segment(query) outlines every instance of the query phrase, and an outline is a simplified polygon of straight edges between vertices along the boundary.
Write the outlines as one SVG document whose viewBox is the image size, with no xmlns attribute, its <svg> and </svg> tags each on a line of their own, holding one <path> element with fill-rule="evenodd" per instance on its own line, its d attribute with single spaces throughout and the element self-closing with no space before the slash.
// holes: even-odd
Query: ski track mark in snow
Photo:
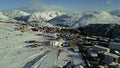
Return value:
<svg viewBox="0 0 120 68">
<path fill-rule="evenodd" d="M 49 55 L 45 55 L 42 59 L 41 57 L 41 60 L 38 61 L 35 66 L 32 66 L 32 68 L 40 68 L 40 67 L 42 63 L 43 61 L 44 63 L 44 61 L 48 56 Z"/>
<path fill-rule="evenodd" d="M 26 63 L 22 68 L 30 68 L 41 59 L 47 54 L 51 51 L 45 51 L 45 53 L 41 55 L 38 56 L 32 60 Z"/>
</svg>

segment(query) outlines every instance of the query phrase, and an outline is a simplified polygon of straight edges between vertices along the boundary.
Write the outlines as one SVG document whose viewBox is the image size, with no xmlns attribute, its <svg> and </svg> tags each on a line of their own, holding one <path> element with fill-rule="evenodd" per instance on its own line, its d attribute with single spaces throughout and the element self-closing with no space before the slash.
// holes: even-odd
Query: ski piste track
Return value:
<svg viewBox="0 0 120 68">
<path fill-rule="evenodd" d="M 47 54 L 51 51 L 45 51 L 45 53 L 41 55 L 38 55 L 37 57 L 30 61 L 25 64 L 22 68 L 30 68 L 37 62 Z"/>
<path fill-rule="evenodd" d="M 68 61 L 72 61 L 74 64 L 78 64 L 78 62 L 81 62 L 79 64 L 83 64 L 84 66 L 84 60 L 76 61 L 76 58 L 83 58 L 81 56 L 81 55 L 76 53 L 77 54 L 74 54 L 74 53 L 69 51 L 65 48 L 63 48 L 61 52 L 58 50 L 61 50 L 61 47 L 60 49 L 58 48 L 51 48 L 51 50 L 45 50 L 44 52 L 40 53 L 41 54 L 37 56 L 33 59 L 25 63 L 21 68 L 57 68 L 57 66 L 66 64 Z M 77 55 L 79 56 L 76 56 L 76 57 L 75 59 L 74 55 Z"/>
</svg>

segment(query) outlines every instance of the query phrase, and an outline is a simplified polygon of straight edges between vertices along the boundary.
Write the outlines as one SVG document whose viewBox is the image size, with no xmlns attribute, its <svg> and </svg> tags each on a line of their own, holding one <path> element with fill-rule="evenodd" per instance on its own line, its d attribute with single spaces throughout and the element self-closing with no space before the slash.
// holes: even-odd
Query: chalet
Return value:
<svg viewBox="0 0 120 68">
<path fill-rule="evenodd" d="M 104 62 L 106 63 L 110 63 L 114 62 L 119 63 L 120 61 L 120 56 L 117 55 L 112 53 L 105 52 L 104 55 Z"/>
<path fill-rule="evenodd" d="M 114 51 L 114 53 L 120 56 L 120 52 L 118 51 Z"/>
<path fill-rule="evenodd" d="M 84 39 L 92 41 L 96 41 L 98 39 L 95 37 L 88 37 L 88 36 Z"/>
<path fill-rule="evenodd" d="M 94 47 L 93 45 L 93 50 L 96 52 L 110 52 L 110 49 L 105 47 L 95 45 Z"/>
</svg>

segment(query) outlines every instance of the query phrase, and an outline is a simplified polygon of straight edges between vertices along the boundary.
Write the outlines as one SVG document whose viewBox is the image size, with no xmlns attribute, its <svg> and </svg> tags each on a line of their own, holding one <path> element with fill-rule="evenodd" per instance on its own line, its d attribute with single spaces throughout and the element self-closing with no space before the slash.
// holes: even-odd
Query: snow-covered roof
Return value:
<svg viewBox="0 0 120 68">
<path fill-rule="evenodd" d="M 115 54 L 106 52 L 106 53 L 103 54 L 116 58 L 120 57 L 120 56 L 119 56 Z"/>
<path fill-rule="evenodd" d="M 102 46 L 95 45 L 94 47 L 96 48 L 107 49 L 105 50 L 110 49 Z"/>
<path fill-rule="evenodd" d="M 93 57 L 97 57 L 99 55 L 97 53 L 92 51 L 88 51 L 89 54 Z"/>
<path fill-rule="evenodd" d="M 109 65 L 114 66 L 118 68 L 120 68 L 120 64 L 115 62 L 113 62 Z"/>
<path fill-rule="evenodd" d="M 120 50 L 120 43 L 111 42 L 109 45 L 109 48 L 117 50 Z"/>
</svg>

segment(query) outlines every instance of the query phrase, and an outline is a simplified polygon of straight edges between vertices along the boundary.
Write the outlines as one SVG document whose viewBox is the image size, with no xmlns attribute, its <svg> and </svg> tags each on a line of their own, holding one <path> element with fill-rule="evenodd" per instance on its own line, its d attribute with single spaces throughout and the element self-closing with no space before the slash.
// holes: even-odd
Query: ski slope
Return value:
<svg viewBox="0 0 120 68">
<path fill-rule="evenodd" d="M 18 30 L 13 29 L 16 27 L 14 24 L 2 23 L 0 23 L 0 68 L 55 68 L 63 66 L 70 61 L 73 61 L 75 65 L 79 65 L 80 64 L 84 65 L 84 60 L 82 58 L 81 54 L 77 53 L 75 53 L 72 51 L 71 51 L 67 48 L 60 48 L 56 47 L 48 46 L 43 45 L 35 48 L 28 48 L 24 46 L 30 45 L 24 41 L 35 40 L 41 42 L 47 41 L 46 40 L 47 38 L 43 36 L 37 36 L 35 35 L 39 33 L 38 32 L 34 32 L 30 31 L 22 32 Z"/>
</svg>

